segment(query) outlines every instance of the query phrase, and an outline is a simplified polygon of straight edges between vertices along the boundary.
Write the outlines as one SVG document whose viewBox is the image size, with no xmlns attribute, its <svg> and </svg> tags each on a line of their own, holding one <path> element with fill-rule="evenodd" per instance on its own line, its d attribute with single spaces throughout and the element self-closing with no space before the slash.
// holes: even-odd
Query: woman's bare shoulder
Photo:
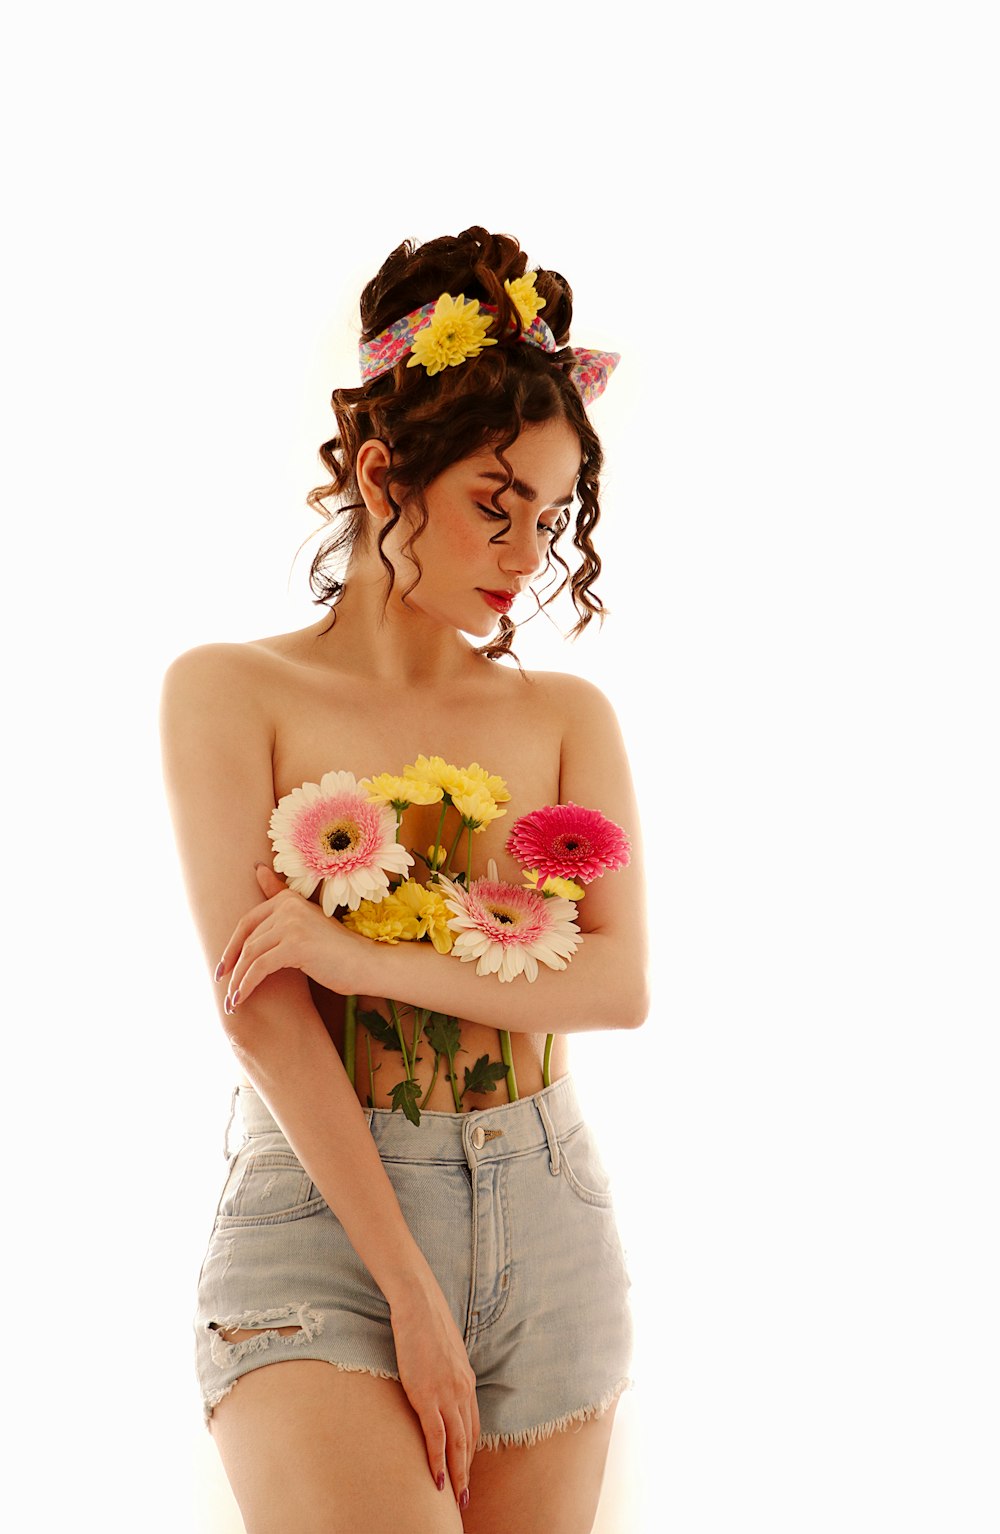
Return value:
<svg viewBox="0 0 1000 1534">
<path fill-rule="evenodd" d="M 599 714 L 611 711 L 611 705 L 607 697 L 596 684 L 578 674 L 558 671 L 529 671 L 524 674 L 535 691 L 537 698 L 546 705 L 557 709 L 571 720 L 582 710 L 588 714 Z"/>
<path fill-rule="evenodd" d="M 257 691 L 268 678 L 273 677 L 292 656 L 291 642 L 295 635 L 276 635 L 253 641 L 210 641 L 192 647 L 182 652 L 171 661 L 165 673 L 165 682 L 176 688 L 197 690 L 215 685 L 244 688 Z"/>
</svg>

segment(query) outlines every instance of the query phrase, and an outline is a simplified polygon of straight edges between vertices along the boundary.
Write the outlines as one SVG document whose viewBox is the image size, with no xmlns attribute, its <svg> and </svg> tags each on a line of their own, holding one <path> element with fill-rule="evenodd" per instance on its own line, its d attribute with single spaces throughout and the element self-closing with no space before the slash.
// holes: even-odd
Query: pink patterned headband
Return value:
<svg viewBox="0 0 1000 1534">
<path fill-rule="evenodd" d="M 395 321 L 373 339 L 359 343 L 361 379 L 366 384 L 392 369 L 407 353 L 413 352 L 407 367 L 422 365 L 431 376 L 449 366 L 458 366 L 498 341 L 485 335 L 496 306 L 446 294 Z M 535 273 L 504 283 L 525 325 L 519 339 L 552 354 L 558 350 L 553 332 L 537 312 L 544 302 L 534 291 Z M 618 353 L 572 347 L 573 359 L 567 370 L 585 405 L 600 396 L 620 358 Z"/>
</svg>

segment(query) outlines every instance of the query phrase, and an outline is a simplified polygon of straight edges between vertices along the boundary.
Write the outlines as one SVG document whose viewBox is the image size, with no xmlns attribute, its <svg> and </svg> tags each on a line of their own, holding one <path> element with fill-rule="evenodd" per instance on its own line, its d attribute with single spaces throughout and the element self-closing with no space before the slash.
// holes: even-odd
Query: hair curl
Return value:
<svg viewBox="0 0 1000 1534">
<path fill-rule="evenodd" d="M 563 417 L 575 428 L 581 443 L 581 464 L 576 485 L 578 508 L 572 542 L 581 557 L 573 574 L 555 544 L 570 522 L 567 511 L 549 545 L 545 569 L 555 579 L 554 560 L 563 576 L 544 602 L 534 593 L 539 612 L 569 586 L 577 618 L 569 637 L 576 637 L 596 614 L 602 621 L 607 610 L 592 588 L 602 566 L 590 536 L 599 519 L 599 477 L 604 454 L 567 369 L 574 358 L 568 344 L 573 290 L 556 271 L 535 270 L 535 290 L 544 301 L 541 315 L 553 332 L 559 350 L 552 355 L 519 341 L 523 323 L 503 284 L 524 274 L 528 260 L 515 238 L 473 226 L 455 237 L 445 236 L 419 245 L 406 240 L 395 248 L 361 295 L 362 338 L 370 340 L 395 320 L 448 292 L 497 306 L 489 329 L 499 342 L 465 365 L 430 376 L 399 361 L 392 371 L 361 387 L 334 389 L 331 400 L 338 432 L 318 450 L 331 480 L 309 492 L 306 502 L 328 522 L 342 516 L 345 522 L 324 541 L 310 564 L 309 581 L 316 605 L 330 606 L 332 627 L 346 581 L 327 567 L 333 561 L 345 571 L 357 539 L 367 537 L 367 514 L 355 474 L 360 445 L 373 438 L 385 442 L 391 453 L 384 486 L 393 514 L 378 534 L 378 554 L 388 573 L 387 601 L 395 576 L 381 545 L 402 514 L 401 500 L 411 499 L 420 518 L 403 546 L 418 569 L 415 579 L 402 593 L 403 601 L 420 581 L 421 567 L 413 545 L 428 521 L 422 492 L 448 466 L 490 445 L 507 479 L 491 496 L 495 508 L 515 477 L 504 455 L 525 426 Z M 516 625 L 503 614 L 497 635 L 476 652 L 494 660 L 510 654 Z M 501 539 L 510 527 L 509 518 L 490 541 Z M 324 503 L 333 496 L 339 501 L 332 513 Z"/>
</svg>

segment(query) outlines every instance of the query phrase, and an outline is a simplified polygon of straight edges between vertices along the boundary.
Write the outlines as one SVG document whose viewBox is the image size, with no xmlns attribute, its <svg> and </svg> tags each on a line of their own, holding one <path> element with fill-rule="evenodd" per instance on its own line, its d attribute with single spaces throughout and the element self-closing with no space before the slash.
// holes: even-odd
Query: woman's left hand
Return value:
<svg viewBox="0 0 1000 1534">
<path fill-rule="evenodd" d="M 326 917 L 321 907 L 290 888 L 266 863 L 259 863 L 254 871 L 266 899 L 241 918 L 225 948 L 216 973 L 217 981 L 232 967 L 224 1008 L 231 1015 L 269 974 L 283 968 L 298 968 L 328 989 L 348 995 L 356 989 L 348 974 L 356 945 L 353 937 L 336 918 Z"/>
</svg>

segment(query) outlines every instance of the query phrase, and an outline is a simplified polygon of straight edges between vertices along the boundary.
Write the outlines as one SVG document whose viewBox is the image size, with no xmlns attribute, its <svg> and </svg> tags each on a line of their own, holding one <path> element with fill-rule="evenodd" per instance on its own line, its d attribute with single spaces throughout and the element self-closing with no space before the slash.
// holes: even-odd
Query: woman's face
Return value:
<svg viewBox="0 0 1000 1534">
<path fill-rule="evenodd" d="M 580 437 L 563 417 L 527 426 L 504 454 L 513 471 L 514 483 L 497 498 L 510 522 L 509 529 L 491 501 L 505 477 L 491 447 L 446 468 L 424 491 L 428 522 L 412 546 L 421 564 L 419 583 L 407 597 L 407 605 L 430 618 L 484 639 L 543 566 L 553 530 L 573 500 L 581 459 Z M 408 534 L 402 518 L 391 536 L 393 561 L 401 590 L 407 588 L 417 572 L 401 551 Z"/>
</svg>

